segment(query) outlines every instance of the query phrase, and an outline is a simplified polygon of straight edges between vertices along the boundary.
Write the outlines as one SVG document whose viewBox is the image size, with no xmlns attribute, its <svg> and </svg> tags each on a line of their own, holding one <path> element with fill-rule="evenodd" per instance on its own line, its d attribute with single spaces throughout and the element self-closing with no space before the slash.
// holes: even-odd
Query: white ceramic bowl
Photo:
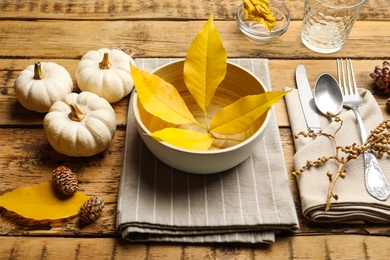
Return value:
<svg viewBox="0 0 390 260">
<path fill-rule="evenodd" d="M 183 149 L 163 142 L 157 141 L 146 134 L 162 129 L 170 125 L 169 124 L 154 116 L 148 113 L 139 102 L 136 91 L 131 96 L 131 105 L 136 121 L 136 126 L 139 133 L 144 142 L 151 152 L 160 160 L 171 167 L 185 172 L 203 174 L 207 174 L 219 172 L 227 170 L 236 166 L 249 157 L 259 144 L 270 117 L 270 109 L 266 112 L 246 131 L 233 137 L 244 141 L 240 142 L 222 141 L 214 141 L 211 148 L 207 151 L 198 151 Z M 226 76 L 219 86 L 211 103 L 208 109 L 210 119 L 221 108 L 233 102 L 241 97 L 252 94 L 259 94 L 268 91 L 264 84 L 250 72 L 232 63 L 228 63 Z M 184 60 L 179 60 L 168 64 L 156 69 L 153 73 L 175 86 L 181 94 L 190 110 L 197 119 L 202 120 L 203 113 L 190 94 L 183 80 L 183 74 Z"/>
<path fill-rule="evenodd" d="M 245 18 L 244 11 L 244 4 L 240 5 L 237 10 L 237 26 L 247 39 L 257 44 L 263 44 L 276 39 L 283 35 L 287 30 L 289 26 L 290 20 L 290 12 L 288 8 L 281 2 L 277 0 L 270 0 L 270 7 L 271 11 L 275 14 L 276 21 L 274 27 L 270 32 L 264 25 L 250 19 Z"/>
</svg>

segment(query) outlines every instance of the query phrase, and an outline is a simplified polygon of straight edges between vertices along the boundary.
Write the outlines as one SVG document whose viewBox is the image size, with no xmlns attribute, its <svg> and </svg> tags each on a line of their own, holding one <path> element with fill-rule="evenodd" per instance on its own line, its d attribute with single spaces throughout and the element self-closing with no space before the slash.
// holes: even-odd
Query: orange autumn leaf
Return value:
<svg viewBox="0 0 390 260">
<path fill-rule="evenodd" d="M 71 196 L 66 196 L 59 193 L 50 181 L 45 183 L 18 189 L 11 191 L 0 196 L 0 206 L 23 217 L 38 220 L 51 220 L 71 217 L 72 216 L 77 215 L 80 207 L 90 197 L 79 191 Z"/>
</svg>

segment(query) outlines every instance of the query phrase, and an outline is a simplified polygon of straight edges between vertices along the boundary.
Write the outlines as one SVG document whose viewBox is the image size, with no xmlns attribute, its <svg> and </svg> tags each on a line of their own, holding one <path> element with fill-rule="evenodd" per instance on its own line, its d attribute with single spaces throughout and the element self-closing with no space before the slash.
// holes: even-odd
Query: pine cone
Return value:
<svg viewBox="0 0 390 260">
<path fill-rule="evenodd" d="M 65 166 L 59 166 L 53 171 L 52 178 L 54 185 L 62 194 L 67 195 L 72 195 L 76 192 L 77 192 L 79 188 L 78 185 L 78 181 L 76 176 L 72 171 L 72 170 Z"/>
<path fill-rule="evenodd" d="M 374 72 L 369 75 L 374 79 L 373 87 L 375 93 L 381 95 L 389 95 L 390 93 L 390 73 L 389 75 L 390 70 L 390 66 L 389 62 L 385 61 L 384 61 L 382 67 L 378 66 L 376 66 Z"/>
<path fill-rule="evenodd" d="M 79 216 L 82 221 L 86 223 L 90 223 L 94 221 L 99 218 L 103 208 L 104 208 L 104 203 L 103 199 L 97 196 L 92 196 L 90 199 L 85 202 L 84 203 L 80 208 L 79 212 Z"/>
</svg>

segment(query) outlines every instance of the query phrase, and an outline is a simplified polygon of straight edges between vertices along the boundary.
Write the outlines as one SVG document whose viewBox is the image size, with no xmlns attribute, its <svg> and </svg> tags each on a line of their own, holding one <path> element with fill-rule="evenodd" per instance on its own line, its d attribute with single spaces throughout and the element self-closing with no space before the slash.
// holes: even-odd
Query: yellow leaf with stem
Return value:
<svg viewBox="0 0 390 260">
<path fill-rule="evenodd" d="M 184 64 L 184 80 L 191 94 L 204 112 L 206 114 L 206 109 L 213 97 L 217 88 L 226 75 L 227 59 L 227 55 L 220 36 L 213 22 L 213 14 L 199 32 L 188 49 Z"/>
<path fill-rule="evenodd" d="M 23 217 L 38 220 L 49 220 L 65 218 L 77 215 L 80 207 L 90 197 L 79 191 L 71 196 L 63 195 L 57 191 L 52 182 L 47 182 L 40 184 L 18 189 L 11 191 L 0 196 L 0 206 Z"/>
<path fill-rule="evenodd" d="M 172 85 L 155 75 L 139 69 L 132 65 L 131 66 L 131 71 L 138 97 L 145 110 L 165 121 L 175 124 L 181 124 L 194 123 L 199 125 L 195 119 L 177 90 Z"/>
<path fill-rule="evenodd" d="M 213 118 L 211 122 L 210 128 L 210 132 L 227 135 L 232 135 L 240 133 L 244 131 L 250 127 L 257 119 L 282 97 L 291 91 L 274 91 L 272 92 L 266 92 L 261 94 L 255 95 L 249 95 L 241 98 L 235 102 L 220 110 L 216 114 Z"/>
<path fill-rule="evenodd" d="M 157 140 L 166 142 L 181 148 L 193 150 L 199 150 L 201 151 L 208 150 L 212 143 L 214 138 L 207 133 L 201 132 L 196 131 L 188 129 L 172 128 L 165 128 L 154 132 L 150 135 Z"/>
</svg>

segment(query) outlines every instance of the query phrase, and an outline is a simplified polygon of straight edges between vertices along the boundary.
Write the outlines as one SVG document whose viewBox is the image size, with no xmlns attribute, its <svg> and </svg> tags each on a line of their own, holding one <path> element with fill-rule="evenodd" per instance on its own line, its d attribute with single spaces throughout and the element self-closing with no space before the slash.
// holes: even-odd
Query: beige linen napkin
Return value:
<svg viewBox="0 0 390 260">
<path fill-rule="evenodd" d="M 300 193 L 303 215 L 311 220 L 321 222 L 360 222 L 364 221 L 379 222 L 390 222 L 390 200 L 383 202 L 375 199 L 367 193 L 364 182 L 364 172 L 363 157 L 361 157 L 346 164 L 348 172 L 345 179 L 339 179 L 334 187 L 334 192 L 339 197 L 337 201 L 333 200 L 329 211 L 325 211 L 326 196 L 328 191 L 329 181 L 325 173 L 329 170 L 335 172 L 338 166 L 334 163 L 327 163 L 321 167 L 313 168 L 302 173 L 297 179 Z M 332 143 L 325 137 L 321 137 L 314 139 L 300 137 L 294 140 L 296 151 L 294 158 L 294 166 L 296 170 L 305 165 L 307 160 L 315 160 L 320 157 L 326 155 L 334 155 L 335 149 Z M 359 109 L 364 122 L 365 128 L 368 133 L 376 127 L 383 119 L 380 108 L 372 94 L 366 90 L 359 90 L 364 103 Z M 360 143 L 360 136 L 356 118 L 352 110 L 343 109 L 339 116 L 344 122 L 343 127 L 336 137 L 338 145 L 350 145 L 355 142 Z M 303 130 L 307 132 L 307 128 L 301 107 L 298 93 L 295 89 L 285 97 L 293 135 Z M 333 134 L 338 125 L 325 116 L 320 115 L 320 120 L 323 132 Z M 388 181 L 390 181 L 390 160 L 385 157 L 382 159 L 378 159 L 380 165 Z"/>
<path fill-rule="evenodd" d="M 289 185 L 279 133 L 274 111 L 265 135 L 256 152 L 244 162 L 238 166 L 225 172 L 207 175 L 201 175 L 185 173 L 171 168 L 156 159 L 146 147 L 140 138 L 135 126 L 131 110 L 129 110 L 128 117 L 124 160 L 118 202 L 117 229 L 123 238 L 133 241 L 207 242 L 273 243 L 275 239 L 275 230 L 296 228 L 298 224 L 296 212 Z M 232 61 L 252 71 L 270 87 L 267 60 L 251 59 L 233 60 Z M 170 59 L 136 59 L 137 66 L 142 69 L 150 71 L 172 60 Z"/>
</svg>

